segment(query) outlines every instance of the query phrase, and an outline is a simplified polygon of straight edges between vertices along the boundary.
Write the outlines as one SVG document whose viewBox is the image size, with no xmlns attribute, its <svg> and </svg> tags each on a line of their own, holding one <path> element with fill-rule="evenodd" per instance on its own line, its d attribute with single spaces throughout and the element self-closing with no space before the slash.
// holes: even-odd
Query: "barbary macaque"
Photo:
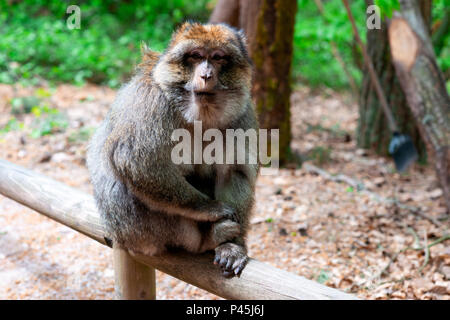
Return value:
<svg viewBox="0 0 450 320">
<path fill-rule="evenodd" d="M 172 135 L 174 131 L 181 128 L 193 133 L 195 121 L 201 121 L 203 132 L 212 128 L 224 132 L 228 129 L 259 129 L 251 99 L 252 65 L 243 33 L 225 25 L 185 23 L 173 35 L 166 51 L 161 54 L 144 48 L 142 61 L 132 79 L 121 88 L 108 114 L 90 142 L 87 159 L 96 201 L 109 236 L 115 244 L 135 252 L 150 255 L 157 255 L 171 248 L 182 248 L 195 254 L 215 249 L 214 263 L 220 266 L 225 276 L 239 275 L 248 260 L 245 239 L 253 203 L 255 183 L 259 168 L 257 163 L 189 163 L 175 164 L 171 158 L 172 149 L 177 144 Z M 246 153 L 252 149 L 245 144 Z"/>
</svg>

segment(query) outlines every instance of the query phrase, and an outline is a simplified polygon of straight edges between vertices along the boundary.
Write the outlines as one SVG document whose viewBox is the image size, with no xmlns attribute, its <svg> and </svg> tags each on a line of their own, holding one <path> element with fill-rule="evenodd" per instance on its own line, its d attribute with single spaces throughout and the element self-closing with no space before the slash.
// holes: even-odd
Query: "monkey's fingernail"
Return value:
<svg viewBox="0 0 450 320">
<path fill-rule="evenodd" d="M 232 260 L 230 259 L 229 259 L 227 264 L 226 265 L 225 269 L 230 269 L 232 264 Z"/>
<path fill-rule="evenodd" d="M 220 265 L 223 265 L 221 266 L 225 265 L 226 261 L 226 258 L 225 257 L 220 260 Z"/>
<path fill-rule="evenodd" d="M 234 270 L 235 275 L 238 275 L 239 273 L 242 269 L 243 268 L 239 267 Z"/>
<path fill-rule="evenodd" d="M 223 276 L 228 277 L 230 277 L 233 273 L 230 271 L 223 271 Z"/>
<path fill-rule="evenodd" d="M 214 259 L 213 263 L 216 265 L 218 264 L 220 260 L 220 256 L 216 256 Z"/>
</svg>

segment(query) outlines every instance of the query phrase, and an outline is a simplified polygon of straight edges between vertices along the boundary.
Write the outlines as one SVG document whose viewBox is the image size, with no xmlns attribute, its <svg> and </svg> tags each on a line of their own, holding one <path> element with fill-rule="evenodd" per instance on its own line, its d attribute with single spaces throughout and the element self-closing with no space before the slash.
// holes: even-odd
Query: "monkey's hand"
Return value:
<svg viewBox="0 0 450 320">
<path fill-rule="evenodd" d="M 242 246 L 231 242 L 227 242 L 219 246 L 215 250 L 215 255 L 214 264 L 218 265 L 220 266 L 225 277 L 230 277 L 234 275 L 238 275 L 243 269 L 248 261 L 248 257 L 246 253 L 246 249 Z"/>
</svg>

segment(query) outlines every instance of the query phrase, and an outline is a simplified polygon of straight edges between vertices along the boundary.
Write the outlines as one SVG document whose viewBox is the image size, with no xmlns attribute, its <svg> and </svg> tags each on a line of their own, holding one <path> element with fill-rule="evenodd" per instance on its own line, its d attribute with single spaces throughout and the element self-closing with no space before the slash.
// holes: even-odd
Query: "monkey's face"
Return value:
<svg viewBox="0 0 450 320">
<path fill-rule="evenodd" d="M 186 23 L 173 35 L 170 45 L 157 64 L 153 72 L 153 78 L 170 97 L 180 109 L 187 122 L 192 122 L 199 119 L 207 126 L 225 126 L 234 118 L 239 116 L 248 106 L 251 84 L 251 62 L 248 56 L 244 37 L 242 33 L 224 25 L 203 25 Z"/>
</svg>

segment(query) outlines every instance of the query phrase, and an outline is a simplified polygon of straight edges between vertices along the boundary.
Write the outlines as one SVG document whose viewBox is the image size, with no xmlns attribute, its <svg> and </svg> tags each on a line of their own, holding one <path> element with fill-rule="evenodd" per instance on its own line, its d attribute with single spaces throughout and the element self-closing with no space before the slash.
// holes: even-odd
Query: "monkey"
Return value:
<svg viewBox="0 0 450 320">
<path fill-rule="evenodd" d="M 158 255 L 174 248 L 180 248 L 193 253 L 215 251 L 213 263 L 219 266 L 225 277 L 240 275 L 248 260 L 246 242 L 249 220 L 254 202 L 255 183 L 259 170 L 259 163 L 175 164 L 171 160 L 171 152 L 176 142 L 171 138 L 174 130 L 181 128 L 193 133 L 194 121 L 201 121 L 203 131 L 214 128 L 224 132 L 228 129 L 258 129 L 258 124 L 251 98 L 252 72 L 253 67 L 244 33 L 224 24 L 202 24 L 194 22 L 185 22 L 173 34 L 165 51 L 160 53 L 151 50 L 145 46 L 142 50 L 142 60 L 130 80 L 121 87 L 105 118 L 91 139 L 87 153 L 87 164 L 94 190 L 94 197 L 107 233 L 114 243 L 133 252 L 149 255 Z M 250 152 L 246 143 L 246 155 Z"/>
</svg>

